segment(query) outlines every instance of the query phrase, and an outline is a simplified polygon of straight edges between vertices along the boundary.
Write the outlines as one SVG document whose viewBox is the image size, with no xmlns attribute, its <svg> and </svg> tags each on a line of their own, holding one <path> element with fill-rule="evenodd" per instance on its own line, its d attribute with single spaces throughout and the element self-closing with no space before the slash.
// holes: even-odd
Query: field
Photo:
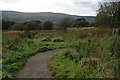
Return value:
<svg viewBox="0 0 120 80">
<path fill-rule="evenodd" d="M 18 33 L 5 33 L 3 32 L 2 48 L 3 56 L 2 54 L 3 60 L 3 77 L 9 78 L 13 78 L 16 77 L 16 73 L 20 70 L 25 63 L 28 58 L 38 53 L 50 50 L 61 48 L 65 48 L 65 50 L 64 51 L 59 53 L 51 58 L 48 65 L 49 69 L 50 70 L 52 75 L 57 78 L 115 78 L 113 77 L 118 78 L 120 74 L 119 69 L 119 65 L 120 65 L 119 61 L 119 57 L 120 49 L 119 51 L 120 43 L 120 37 L 117 33 L 113 34 L 111 29 L 101 29 L 91 28 L 88 28 L 84 29 L 69 29 L 65 31 L 48 30 L 44 31 L 26 31 Z"/>
</svg>

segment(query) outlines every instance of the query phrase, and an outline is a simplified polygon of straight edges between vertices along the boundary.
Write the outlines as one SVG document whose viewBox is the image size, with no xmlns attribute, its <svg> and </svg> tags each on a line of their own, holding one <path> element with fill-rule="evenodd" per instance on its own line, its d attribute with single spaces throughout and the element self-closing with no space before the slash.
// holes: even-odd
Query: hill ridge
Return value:
<svg viewBox="0 0 120 80">
<path fill-rule="evenodd" d="M 61 18 L 65 17 L 69 17 L 73 19 L 81 18 L 85 18 L 87 21 L 92 22 L 94 21 L 94 16 L 83 16 L 73 15 L 62 13 L 48 12 L 31 12 L 33 13 L 29 12 L 25 12 L 11 11 L 4 11 L 3 9 L 2 14 L 2 18 L 6 20 L 10 20 L 18 22 L 22 22 L 34 20 L 38 20 L 45 21 L 49 20 L 55 22 L 53 23 L 58 23 Z"/>
</svg>

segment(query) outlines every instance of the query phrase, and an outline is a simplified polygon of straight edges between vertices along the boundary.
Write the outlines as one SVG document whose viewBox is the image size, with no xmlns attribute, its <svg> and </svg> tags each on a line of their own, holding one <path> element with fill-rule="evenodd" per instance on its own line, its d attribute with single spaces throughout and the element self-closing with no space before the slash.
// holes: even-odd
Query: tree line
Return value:
<svg viewBox="0 0 120 80">
<path fill-rule="evenodd" d="M 29 21 L 22 23 L 17 23 L 13 21 L 6 20 L 2 20 L 2 29 L 5 30 L 45 30 L 49 29 L 48 30 L 52 29 L 53 25 L 54 24 L 50 21 L 45 21 L 44 23 L 40 21 L 37 20 Z M 48 27 L 48 26 L 49 26 L 50 27 Z"/>
<path fill-rule="evenodd" d="M 58 29 L 65 30 L 69 27 L 78 27 L 76 28 L 81 27 L 87 27 L 92 25 L 84 18 L 79 18 L 75 20 L 72 19 L 68 17 L 65 17 L 59 20 L 61 21 L 57 24 L 55 24 L 51 21 L 47 21 L 43 22 L 38 20 L 29 21 L 22 23 L 17 23 L 13 21 L 5 20 L 2 21 L 2 29 L 5 30 L 47 30 Z"/>
</svg>

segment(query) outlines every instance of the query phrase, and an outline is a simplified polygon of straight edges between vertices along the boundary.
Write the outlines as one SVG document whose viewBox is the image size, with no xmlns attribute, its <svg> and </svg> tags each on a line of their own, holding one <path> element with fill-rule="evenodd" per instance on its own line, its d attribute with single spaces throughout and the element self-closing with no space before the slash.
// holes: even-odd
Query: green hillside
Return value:
<svg viewBox="0 0 120 80">
<path fill-rule="evenodd" d="M 58 23 L 61 18 L 65 17 L 69 17 L 73 19 L 81 18 L 85 18 L 87 21 L 92 22 L 93 22 L 94 18 L 93 16 L 79 16 L 66 14 L 60 13 L 45 12 L 35 13 L 27 13 L 23 12 L 9 11 L 2 11 L 2 18 L 6 20 L 10 20 L 18 22 L 23 22 L 33 20 L 39 20 L 44 21 L 49 20 L 55 22 L 53 23 Z"/>
</svg>

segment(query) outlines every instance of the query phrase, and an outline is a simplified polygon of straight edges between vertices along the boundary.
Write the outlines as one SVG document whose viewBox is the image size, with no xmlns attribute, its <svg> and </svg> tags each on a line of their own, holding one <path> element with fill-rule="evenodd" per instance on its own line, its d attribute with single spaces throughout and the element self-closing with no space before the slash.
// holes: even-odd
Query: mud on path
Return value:
<svg viewBox="0 0 120 80">
<path fill-rule="evenodd" d="M 18 72 L 16 77 L 19 78 L 52 78 L 52 76 L 51 76 L 49 71 L 48 68 L 48 62 L 51 57 L 59 52 L 63 50 L 64 49 L 58 49 L 50 51 L 40 53 L 35 55 L 28 59 L 28 60 L 24 67 Z"/>
</svg>

